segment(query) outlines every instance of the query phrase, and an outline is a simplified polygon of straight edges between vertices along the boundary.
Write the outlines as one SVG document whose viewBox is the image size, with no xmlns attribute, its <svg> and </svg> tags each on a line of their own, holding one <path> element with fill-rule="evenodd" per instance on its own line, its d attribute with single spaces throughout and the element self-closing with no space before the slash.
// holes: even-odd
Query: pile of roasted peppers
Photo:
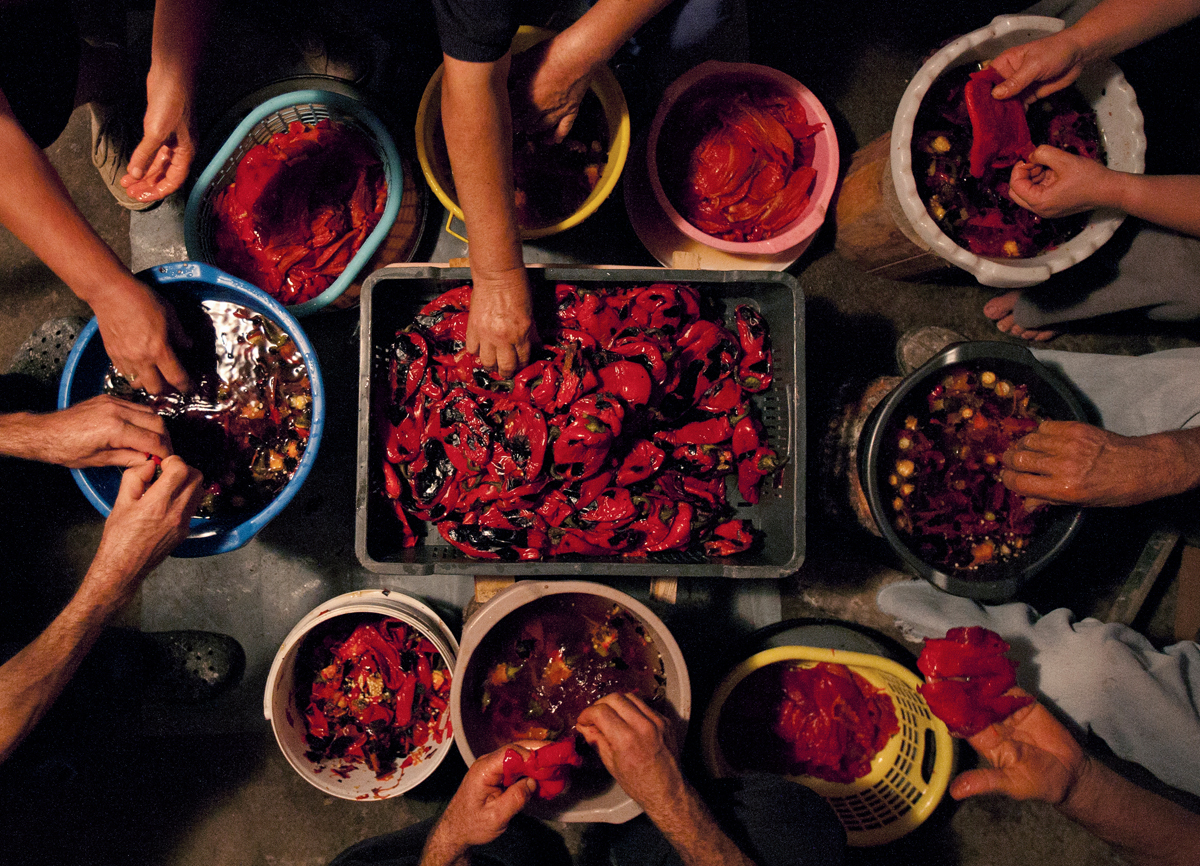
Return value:
<svg viewBox="0 0 1200 866">
<path fill-rule="evenodd" d="M 968 738 L 1034 701 L 1030 695 L 1006 694 L 1015 684 L 1017 663 L 1004 655 L 1011 647 L 997 634 L 981 626 L 951 628 L 942 639 L 927 639 L 917 664 L 927 681 L 918 688 L 934 714 L 943 721 L 954 736 Z"/>
<path fill-rule="evenodd" d="M 805 775 L 845 784 L 868 774 L 875 756 L 899 730 L 895 708 L 890 696 L 844 665 L 833 663 L 819 663 L 811 667 L 790 664 L 781 677 L 784 694 L 773 731 L 788 745 L 788 774 Z"/>
<path fill-rule="evenodd" d="M 893 490 L 894 525 L 901 532 L 913 537 L 914 551 L 929 563 L 960 571 L 977 570 L 981 565 L 1013 559 L 1023 550 L 1036 528 L 1038 512 L 1026 508 L 1024 497 L 1006 488 L 1001 480 L 1002 456 L 1015 442 L 1036 429 L 1040 421 L 1031 406 L 1027 385 L 1016 385 L 988 370 L 978 371 L 957 365 L 927 394 L 928 416 L 923 421 L 910 414 L 893 433 L 895 463 L 887 479 Z"/>
<path fill-rule="evenodd" d="M 1088 218 L 1086 213 L 1057 218 L 1043 218 L 1017 205 L 1008 195 L 1011 166 L 1041 143 L 1101 162 L 1105 161 L 1095 114 L 1078 91 L 1071 87 L 1034 102 L 1024 113 L 1023 122 L 1013 130 L 1011 114 L 1021 110 L 1017 98 L 998 102 L 989 95 L 998 76 L 961 67 L 945 72 L 928 90 L 915 119 L 912 140 L 912 165 L 918 191 L 931 217 L 952 240 L 978 255 L 996 258 L 1028 258 L 1068 241 L 1082 230 Z M 977 128 L 987 141 L 978 141 L 974 132 Z M 969 109 L 974 102 L 975 119 Z"/>
<path fill-rule="evenodd" d="M 266 291 L 287 306 L 307 302 L 328 288 L 342 273 L 382 217 L 389 189 L 380 156 L 366 136 L 350 127 L 324 119 L 310 127 L 298 121 L 291 123 L 287 131 L 274 134 L 267 143 L 250 148 L 237 167 L 234 179 L 215 196 L 213 210 L 215 225 L 216 265 Z"/>
<path fill-rule="evenodd" d="M 311 671 L 311 688 L 305 692 L 301 679 L 296 701 L 307 723 L 308 758 L 314 762 L 339 761 L 364 764 L 381 778 L 420 762 L 431 746 L 451 735 L 447 710 L 451 685 L 451 673 L 435 646 L 415 629 L 392 617 L 358 624 L 350 634 L 330 634 L 307 650 L 308 658 L 298 670 Z"/>
<path fill-rule="evenodd" d="M 722 240 L 752 242 L 774 238 L 797 219 L 807 205 L 818 172 L 814 169 L 815 137 L 824 124 L 810 124 L 801 101 L 771 88 L 755 86 L 702 98 L 687 111 L 690 116 L 680 137 L 686 161 L 686 176 L 669 197 L 684 217 L 699 229 Z M 687 129 L 694 127 L 701 135 L 698 142 L 689 146 Z M 680 160 L 680 152 L 666 153 L 660 144 L 663 160 Z"/>
<path fill-rule="evenodd" d="M 724 557 L 747 550 L 755 538 L 749 520 L 736 518 L 726 495 L 726 476 L 735 475 L 742 500 L 757 504 L 763 479 L 776 474 L 784 461 L 769 445 L 750 397 L 772 385 L 772 357 L 764 318 L 748 304 L 734 310 L 731 330 L 702 312 L 701 298 L 691 285 L 662 284 L 605 290 L 561 284 L 556 287 L 557 326 L 528 365 L 509 381 L 488 373 L 463 349 L 471 286 L 454 288 L 426 305 L 388 347 L 388 389 L 379 412 L 384 491 L 395 510 L 406 547 L 419 543 L 415 521 L 433 522 L 444 539 L 468 555 L 484 559 L 531 560 L 566 554 L 637 557 L 674 550 Z"/>
</svg>

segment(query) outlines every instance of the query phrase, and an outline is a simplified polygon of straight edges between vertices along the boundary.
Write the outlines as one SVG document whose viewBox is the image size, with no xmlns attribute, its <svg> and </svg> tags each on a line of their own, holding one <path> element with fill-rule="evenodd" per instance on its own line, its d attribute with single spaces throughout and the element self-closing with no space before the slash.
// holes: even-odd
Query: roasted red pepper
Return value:
<svg viewBox="0 0 1200 866">
<path fill-rule="evenodd" d="M 927 639 L 917 663 L 927 682 L 918 688 L 933 713 L 945 723 L 954 736 L 968 738 L 1034 701 L 1030 695 L 1006 695 L 1016 683 L 1016 662 L 1004 657 L 1010 645 L 997 634 L 987 629 L 976 626 L 950 629 L 943 639 Z"/>
<path fill-rule="evenodd" d="M 534 779 L 537 783 L 536 794 L 543 799 L 552 799 L 565 789 L 569 768 L 582 766 L 582 757 L 576 749 L 576 735 L 572 733 L 562 740 L 533 749 L 528 759 L 522 759 L 519 753 L 512 749 L 507 750 L 502 763 L 503 785 L 507 788 L 526 777 Z"/>
<path fill-rule="evenodd" d="M 964 91 L 965 100 L 972 127 L 973 139 L 970 153 L 971 175 L 980 179 L 988 169 L 1010 166 L 1030 155 L 1034 149 L 1023 104 L 1019 98 L 999 100 L 992 97 L 992 89 L 1004 80 L 1003 76 L 991 66 L 971 74 Z"/>
</svg>

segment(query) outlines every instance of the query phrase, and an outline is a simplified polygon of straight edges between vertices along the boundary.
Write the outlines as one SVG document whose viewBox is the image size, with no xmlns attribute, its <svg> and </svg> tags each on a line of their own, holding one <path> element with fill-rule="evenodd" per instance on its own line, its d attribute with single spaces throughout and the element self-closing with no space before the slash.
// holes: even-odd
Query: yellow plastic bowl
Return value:
<svg viewBox="0 0 1200 866">
<path fill-rule="evenodd" d="M 628 155 L 631 140 L 629 111 L 619 84 L 609 68 L 603 66 L 592 82 L 591 89 L 599 100 L 607 122 L 610 143 L 607 162 L 597 184 L 578 210 L 559 223 L 530 229 L 521 228 L 521 237 L 526 240 L 552 235 L 573 227 L 595 212 L 616 186 Z M 450 213 L 450 221 L 464 219 L 463 212 L 453 194 L 453 180 L 446 152 L 441 117 L 440 89 L 444 68 L 440 65 L 429 81 L 419 105 L 416 122 L 416 142 L 418 161 L 428 185 Z M 516 54 L 554 35 L 554 31 L 523 25 L 512 41 L 512 52 Z"/>
<path fill-rule="evenodd" d="M 702 743 L 706 767 L 716 777 L 736 776 L 736 772 L 723 755 L 717 738 L 718 724 L 724 705 L 738 684 L 751 673 L 774 663 L 798 662 L 808 668 L 820 662 L 841 663 L 891 696 L 901 729 L 873 759 L 870 772 L 850 784 L 842 784 L 808 776 L 787 776 L 817 792 L 832 806 L 847 833 L 850 846 L 873 846 L 893 841 L 913 830 L 931 815 L 944 796 L 954 769 L 954 743 L 944 723 L 933 715 L 917 689 L 923 680 L 903 666 L 882 656 L 810 647 L 784 646 L 759 652 L 740 663 L 719 683 L 702 723 Z"/>
</svg>

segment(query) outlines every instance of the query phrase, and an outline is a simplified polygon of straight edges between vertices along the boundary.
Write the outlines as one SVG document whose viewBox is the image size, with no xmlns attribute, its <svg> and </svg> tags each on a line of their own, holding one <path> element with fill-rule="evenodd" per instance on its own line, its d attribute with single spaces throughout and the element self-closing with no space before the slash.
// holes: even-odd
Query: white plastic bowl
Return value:
<svg viewBox="0 0 1200 866">
<path fill-rule="evenodd" d="M 507 616 L 522 607 L 546 596 L 558 594 L 581 594 L 598 596 L 620 605 L 640 622 L 661 654 L 664 666 L 666 699 L 679 722 L 678 741 L 683 742 L 691 709 L 690 679 L 682 654 L 675 640 L 661 620 L 646 606 L 624 593 L 602 584 L 584 581 L 519 581 L 497 594 L 476 612 L 464 626 L 461 648 L 452 683 L 450 707 L 455 741 L 466 763 L 470 766 L 478 756 L 468 741 L 462 713 L 463 687 L 469 680 L 468 671 L 475 653 L 484 637 Z M 534 801 L 533 809 L 540 817 L 565 822 L 624 823 L 642 812 L 642 808 L 613 781 L 603 790 L 584 797 L 571 789 L 551 801 Z M 472 695 L 467 698 L 473 701 L 478 698 Z"/>
<path fill-rule="evenodd" d="M 268 674 L 264 697 L 264 715 L 271 723 L 277 742 L 291 766 L 307 781 L 322 791 L 337 797 L 354 800 L 383 800 L 403 794 L 431 775 L 448 753 L 454 740 L 447 730 L 448 714 L 442 716 L 442 742 L 427 745 L 417 763 L 381 779 L 365 765 L 355 762 L 314 762 L 307 757 L 306 725 L 303 713 L 295 701 L 295 669 L 298 656 L 306 637 L 317 627 L 334 618 L 354 614 L 373 614 L 396 618 L 415 628 L 431 641 L 445 660 L 448 669 L 454 670 L 459 646 L 450 630 L 432 609 L 414 598 L 389 590 L 362 590 L 338 596 L 315 608 L 294 627 L 282 643 Z"/>
<path fill-rule="evenodd" d="M 1124 214 L 1107 208 L 1093 211 L 1082 233 L 1054 249 L 1026 259 L 997 259 L 981 257 L 955 243 L 930 217 L 918 192 L 912 168 L 911 145 L 915 116 L 931 84 L 947 69 L 992 59 L 1007 49 L 1063 30 L 1064 22 L 1056 18 L 1017 15 L 996 17 L 988 26 L 962 36 L 933 55 L 911 80 L 897 110 L 891 134 L 891 170 L 902 211 L 922 241 L 937 255 L 974 275 L 980 284 L 1001 288 L 1016 288 L 1034 285 L 1088 257 L 1111 238 L 1124 219 Z M 1142 174 L 1145 163 L 1145 142 L 1143 118 L 1132 89 L 1117 66 L 1110 61 L 1101 61 L 1087 66 L 1074 84 L 1095 110 L 1109 169 Z"/>
</svg>

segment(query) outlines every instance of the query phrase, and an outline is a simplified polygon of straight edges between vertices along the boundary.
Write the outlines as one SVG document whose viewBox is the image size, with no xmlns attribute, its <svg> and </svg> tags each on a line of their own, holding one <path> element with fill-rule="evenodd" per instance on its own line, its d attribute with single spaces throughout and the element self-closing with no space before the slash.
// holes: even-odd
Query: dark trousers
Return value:
<svg viewBox="0 0 1200 866">
<path fill-rule="evenodd" d="M 835 866 L 842 861 L 846 835 L 832 810 L 819 795 L 800 785 L 777 776 L 758 775 L 714 781 L 704 787 L 705 798 L 720 826 L 758 866 Z M 537 820 L 519 814 L 499 840 L 471 851 L 472 862 L 511 866 L 558 866 L 572 863 L 560 837 Z M 595 828 L 604 838 L 616 866 L 678 866 L 683 861 L 655 826 L 643 815 L 625 824 Z M 330 866 L 416 866 L 433 821 L 427 821 L 395 833 L 366 840 L 340 854 Z"/>
</svg>

